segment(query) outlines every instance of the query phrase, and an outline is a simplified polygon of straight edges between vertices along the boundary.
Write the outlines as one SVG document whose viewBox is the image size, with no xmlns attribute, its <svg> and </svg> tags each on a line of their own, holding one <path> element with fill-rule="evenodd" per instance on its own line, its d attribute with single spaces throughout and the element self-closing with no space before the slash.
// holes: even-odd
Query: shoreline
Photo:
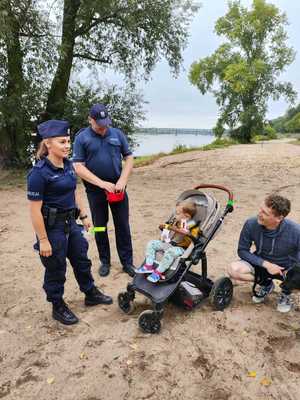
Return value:
<svg viewBox="0 0 300 400">
<path fill-rule="evenodd" d="M 167 153 L 162 152 L 146 156 L 140 156 L 134 157 L 134 168 L 144 167 L 150 165 L 163 158 L 193 152 L 201 152 L 219 149 L 226 149 L 231 146 L 235 146 L 244 145 L 229 139 L 216 139 L 210 144 L 198 147 L 192 147 L 178 146 L 179 148 Z M 8 187 L 15 185 L 19 187 L 25 184 L 26 175 L 30 167 L 26 168 L 14 168 L 6 169 L 0 168 L 0 191 Z M 296 137 L 284 137 L 279 139 L 262 141 L 254 143 L 244 144 L 247 146 L 256 145 L 258 144 L 263 145 L 269 143 L 274 143 L 278 142 L 285 143 L 296 142 L 292 144 L 298 145 L 297 141 L 300 140 Z M 81 184 L 81 181 L 77 182 Z"/>
</svg>

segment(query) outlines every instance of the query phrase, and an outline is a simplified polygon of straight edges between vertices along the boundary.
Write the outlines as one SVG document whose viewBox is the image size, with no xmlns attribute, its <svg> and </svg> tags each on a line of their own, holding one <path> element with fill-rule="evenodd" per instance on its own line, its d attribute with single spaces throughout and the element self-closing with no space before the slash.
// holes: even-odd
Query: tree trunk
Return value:
<svg viewBox="0 0 300 400">
<path fill-rule="evenodd" d="M 65 102 L 68 89 L 73 60 L 75 40 L 76 17 L 80 4 L 80 0 L 64 0 L 64 9 L 63 22 L 62 37 L 59 60 L 57 68 L 48 97 L 47 106 L 46 110 L 50 115 L 52 117 L 60 118 L 64 112 Z"/>
<path fill-rule="evenodd" d="M 248 125 L 243 125 L 240 130 L 241 132 L 241 143 L 247 143 L 245 144 L 251 143 L 252 135 L 252 127 L 249 123 Z"/>
<path fill-rule="evenodd" d="M 9 0 L 6 4 L 6 9 L 8 13 L 6 33 L 4 37 L 7 54 L 7 70 L 8 74 L 7 79 L 6 94 L 3 100 L 3 115 L 4 125 L 1 129 L 0 134 L 0 163 L 6 165 L 23 163 L 25 160 L 24 156 L 26 151 L 27 139 L 24 127 L 24 112 L 22 104 L 22 98 L 24 91 L 24 79 L 22 67 L 23 57 L 20 40 L 19 24 L 12 12 Z"/>
</svg>

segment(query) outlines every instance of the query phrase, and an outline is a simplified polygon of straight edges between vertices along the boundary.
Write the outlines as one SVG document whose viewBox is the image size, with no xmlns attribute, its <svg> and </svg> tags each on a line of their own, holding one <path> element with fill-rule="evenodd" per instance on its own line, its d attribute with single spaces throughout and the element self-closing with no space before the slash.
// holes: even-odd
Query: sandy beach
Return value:
<svg viewBox="0 0 300 400">
<path fill-rule="evenodd" d="M 140 312 L 152 306 L 141 294 L 136 297 L 136 311 L 130 316 L 120 312 L 117 303 L 118 293 L 126 288 L 129 277 L 121 271 L 115 248 L 113 225 L 109 225 L 112 249 L 112 272 L 107 278 L 100 278 L 98 274 L 98 260 L 95 244 L 91 239 L 89 254 L 92 261 L 96 284 L 114 298 L 114 305 L 86 308 L 71 269 L 68 269 L 64 298 L 80 319 L 80 323 L 67 328 L 52 319 L 50 304 L 46 302 L 42 287 L 43 269 L 37 254 L 33 250 L 34 235 L 30 222 L 24 184 L 16 187 L 1 187 L 0 195 L 0 399 L 11 400 L 180 400 L 298 400 L 300 379 L 300 293 L 294 295 L 295 309 L 286 315 L 276 312 L 276 300 L 279 290 L 278 286 L 264 305 L 251 304 L 251 287 L 247 285 L 235 286 L 233 303 L 223 312 L 214 311 L 208 301 L 191 312 L 179 309 L 170 304 L 166 308 L 160 335 L 143 334 L 138 327 L 137 320 Z M 135 265 L 142 261 L 146 242 L 158 236 L 158 224 L 166 220 L 172 210 L 176 199 L 181 192 L 202 183 L 212 183 L 226 186 L 233 191 L 236 202 L 235 211 L 227 217 L 221 230 L 207 248 L 209 276 L 214 279 L 224 275 L 228 264 L 237 257 L 236 250 L 240 230 L 246 218 L 256 214 L 259 205 L 268 193 L 275 191 L 289 198 L 292 203 L 291 219 L 300 222 L 300 147 L 287 141 L 275 141 L 269 143 L 233 146 L 229 148 L 203 152 L 198 151 L 165 157 L 146 167 L 135 168 L 128 185 L 128 189 Z M 214 192 L 224 206 L 225 195 Z M 79 188 L 86 201 L 83 185 Z"/>
</svg>

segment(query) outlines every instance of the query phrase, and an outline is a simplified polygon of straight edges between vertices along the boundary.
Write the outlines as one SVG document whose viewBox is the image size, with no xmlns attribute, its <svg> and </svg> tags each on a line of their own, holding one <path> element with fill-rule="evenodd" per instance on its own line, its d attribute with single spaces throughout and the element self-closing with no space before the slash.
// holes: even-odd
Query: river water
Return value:
<svg viewBox="0 0 300 400">
<path fill-rule="evenodd" d="M 138 133 L 134 137 L 138 145 L 134 150 L 134 156 L 143 156 L 156 154 L 160 152 L 170 152 L 176 147 L 180 145 L 184 145 L 188 147 L 197 147 L 209 144 L 216 138 L 212 135 L 196 134 L 184 133 L 186 134 L 148 134 Z"/>
</svg>

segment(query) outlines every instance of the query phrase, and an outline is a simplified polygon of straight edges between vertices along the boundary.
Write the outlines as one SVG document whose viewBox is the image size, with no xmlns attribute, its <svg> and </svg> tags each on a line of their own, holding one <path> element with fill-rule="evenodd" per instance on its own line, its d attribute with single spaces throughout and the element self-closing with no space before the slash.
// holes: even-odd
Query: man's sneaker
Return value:
<svg viewBox="0 0 300 400">
<path fill-rule="evenodd" d="M 283 293 L 281 293 L 277 301 L 277 311 L 284 313 L 288 312 L 290 311 L 292 307 L 292 303 L 291 296 Z"/>
<path fill-rule="evenodd" d="M 123 265 L 123 272 L 127 273 L 130 277 L 134 277 L 135 275 L 135 266 L 131 264 L 127 264 L 129 265 Z"/>
<path fill-rule="evenodd" d="M 70 325 L 78 323 L 79 321 L 77 317 L 68 307 L 66 303 L 63 300 L 57 304 L 53 304 L 53 308 L 52 315 L 54 319 L 66 325 Z"/>
<path fill-rule="evenodd" d="M 268 295 L 272 292 L 274 288 L 274 284 L 272 280 L 271 283 L 266 286 L 261 286 L 258 291 L 257 294 L 252 297 L 252 301 L 257 304 L 264 302 L 265 299 L 267 295 Z"/>
<path fill-rule="evenodd" d="M 93 286 L 89 291 L 85 293 L 85 305 L 88 306 L 92 306 L 100 304 L 112 304 L 113 302 L 112 298 L 111 297 L 106 295 L 99 290 L 96 286 Z"/>
<path fill-rule="evenodd" d="M 135 270 L 135 273 L 140 274 L 145 274 L 154 272 L 155 268 L 154 267 L 152 263 L 152 265 L 148 264 L 145 264 L 139 268 Z"/>
<path fill-rule="evenodd" d="M 99 269 L 99 275 L 102 277 L 108 276 L 110 272 L 110 266 L 111 268 L 110 264 L 105 263 L 101 263 Z"/>
</svg>

